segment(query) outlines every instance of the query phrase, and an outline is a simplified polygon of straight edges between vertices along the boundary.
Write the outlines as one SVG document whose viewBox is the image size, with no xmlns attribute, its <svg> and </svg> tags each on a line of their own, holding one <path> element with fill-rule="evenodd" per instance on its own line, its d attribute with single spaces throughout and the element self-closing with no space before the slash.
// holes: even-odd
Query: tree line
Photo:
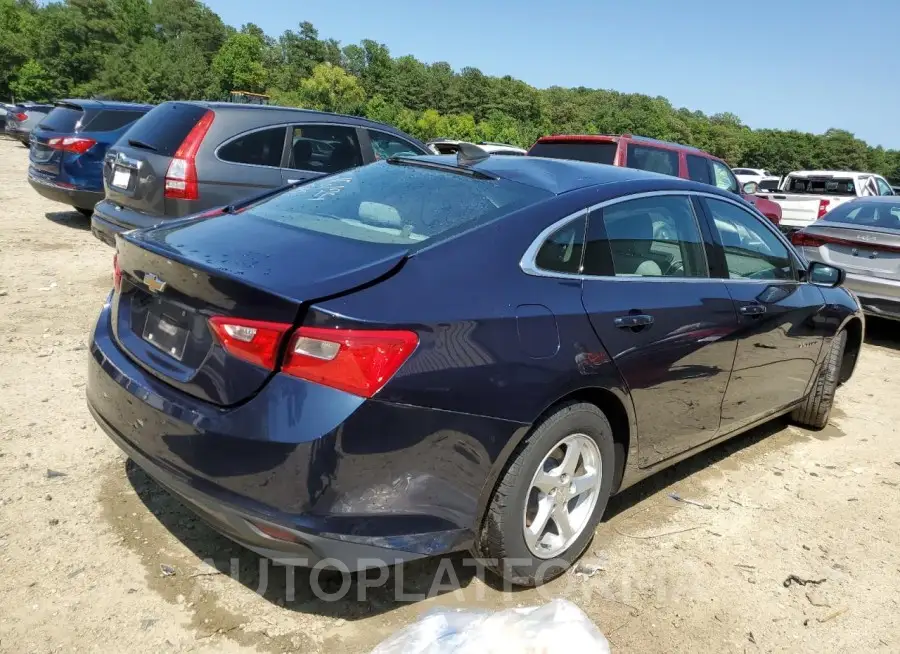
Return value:
<svg viewBox="0 0 900 654">
<path fill-rule="evenodd" d="M 0 0 L 0 98 L 43 101 L 72 97 L 93 97 L 153 103 L 174 99 L 225 99 L 231 90 L 267 93 L 278 104 L 360 115 L 391 124 L 423 140 L 438 137 L 505 142 L 528 148 L 540 135 L 555 133 L 632 133 L 692 145 L 725 159 L 730 165 L 765 168 L 779 175 L 796 169 L 839 169 L 877 172 L 900 183 L 900 151 L 871 146 L 848 131 L 834 128 L 822 134 L 769 129 L 750 130 L 733 112 L 710 115 L 673 106 L 666 98 L 581 87 L 538 89 L 510 76 L 489 76 L 472 66 L 456 71 L 447 62 L 425 63 L 412 56 L 393 57 L 386 46 L 372 39 L 343 46 L 335 39 L 323 38 L 309 21 L 274 38 L 251 22 L 238 29 L 225 25 L 217 14 L 197 0 L 67 0 L 40 5 L 36 0 Z"/>
</svg>

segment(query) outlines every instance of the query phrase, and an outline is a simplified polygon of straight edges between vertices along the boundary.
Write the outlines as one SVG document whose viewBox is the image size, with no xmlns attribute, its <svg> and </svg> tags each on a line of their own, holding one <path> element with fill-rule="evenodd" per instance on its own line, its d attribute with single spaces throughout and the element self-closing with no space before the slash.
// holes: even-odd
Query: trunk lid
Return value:
<svg viewBox="0 0 900 654">
<path fill-rule="evenodd" d="M 150 216 L 163 217 L 167 215 L 167 201 L 165 197 L 165 177 L 175 153 L 196 123 L 206 114 L 207 108 L 199 105 L 177 102 L 167 102 L 154 108 L 137 121 L 108 152 L 104 160 L 103 174 L 107 200 L 113 203 Z"/>
<path fill-rule="evenodd" d="M 854 196 L 838 196 L 777 193 L 779 194 L 765 195 L 757 194 L 758 196 L 772 201 L 780 205 L 782 210 L 782 216 L 781 225 L 789 227 L 800 228 L 813 224 L 818 218 L 819 208 L 823 200 L 828 201 L 827 208 L 828 212 L 844 202 L 852 200 Z"/>
<path fill-rule="evenodd" d="M 33 170 L 46 176 L 55 177 L 60 173 L 64 152 L 50 147 L 50 140 L 54 138 L 62 138 L 75 135 L 79 130 L 85 118 L 85 113 L 82 107 L 76 104 L 60 103 L 32 130 L 30 142 L 30 163 Z"/>
<path fill-rule="evenodd" d="M 844 269 L 850 273 L 862 274 L 900 282 L 900 234 L 897 230 L 848 226 L 836 224 L 820 223 L 806 230 L 809 235 L 826 239 L 825 243 L 819 247 L 819 256 L 827 263 L 831 263 Z"/>
<path fill-rule="evenodd" d="M 220 405 L 231 405 L 248 399 L 264 385 L 273 372 L 227 354 L 209 328 L 208 317 L 218 315 L 297 325 L 307 304 L 372 283 L 396 270 L 408 254 L 407 246 L 369 243 L 304 230 L 245 214 L 231 215 L 174 221 L 163 226 L 118 237 L 118 262 L 124 280 L 113 304 L 113 329 L 120 346 L 140 365 L 159 378 L 189 394 Z"/>
</svg>

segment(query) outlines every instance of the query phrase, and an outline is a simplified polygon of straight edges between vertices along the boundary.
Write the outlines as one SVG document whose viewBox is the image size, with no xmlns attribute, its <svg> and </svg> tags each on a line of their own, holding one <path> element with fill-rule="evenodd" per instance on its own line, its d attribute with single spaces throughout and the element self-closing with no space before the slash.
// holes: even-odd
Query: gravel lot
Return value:
<svg viewBox="0 0 900 654">
<path fill-rule="evenodd" d="M 615 498 L 586 558 L 602 568 L 593 575 L 569 575 L 540 590 L 510 593 L 474 575 L 461 556 L 427 561 L 393 572 L 383 587 L 366 590 L 356 583 L 342 600 L 325 601 L 312 592 L 309 572 L 298 570 L 289 584 L 284 568 L 272 566 L 214 533 L 131 465 L 94 424 L 83 402 L 87 334 L 111 285 L 112 251 L 91 237 L 86 220 L 66 207 L 43 200 L 26 183 L 27 149 L 0 138 L 0 489 L 0 652 L 122 651 L 193 652 L 364 652 L 426 610 L 438 605 L 496 608 L 533 605 L 561 595 L 580 605 L 609 638 L 616 652 L 694 651 L 789 652 L 900 651 L 900 445 L 897 432 L 900 331 L 892 324 L 872 321 L 855 378 L 840 391 L 832 424 L 822 432 L 808 432 L 779 421 L 701 454 Z M 459 577 L 461 591 L 431 586 L 438 571 L 443 582 Z M 784 585 L 790 575 L 823 583 Z M 337 591 L 340 580 L 325 579 L 324 590 Z M 673 491 L 704 506 L 671 500 Z M 427 599 L 408 599 L 437 590 Z"/>
</svg>

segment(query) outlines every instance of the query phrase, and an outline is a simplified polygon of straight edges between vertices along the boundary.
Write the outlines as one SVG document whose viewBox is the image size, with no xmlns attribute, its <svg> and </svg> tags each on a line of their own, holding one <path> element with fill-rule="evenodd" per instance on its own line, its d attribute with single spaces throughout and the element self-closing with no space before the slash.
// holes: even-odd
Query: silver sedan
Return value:
<svg viewBox="0 0 900 654">
<path fill-rule="evenodd" d="M 790 239 L 810 262 L 817 261 L 842 268 L 847 273 L 844 285 L 857 296 L 865 313 L 900 321 L 900 197 L 892 196 L 859 198 L 840 205 L 808 227 L 794 233 Z"/>
</svg>

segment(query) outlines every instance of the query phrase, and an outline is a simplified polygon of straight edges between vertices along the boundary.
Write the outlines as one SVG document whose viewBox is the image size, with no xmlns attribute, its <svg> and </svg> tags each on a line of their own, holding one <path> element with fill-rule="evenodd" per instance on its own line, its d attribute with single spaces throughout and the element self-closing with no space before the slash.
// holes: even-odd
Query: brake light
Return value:
<svg viewBox="0 0 900 654">
<path fill-rule="evenodd" d="M 164 197 L 168 199 L 197 200 L 199 196 L 197 171 L 196 166 L 196 157 L 201 144 L 209 129 L 214 119 L 215 115 L 212 110 L 208 110 L 194 126 L 179 147 L 167 169 L 164 185 Z"/>
<path fill-rule="evenodd" d="M 826 239 L 808 234 L 802 231 L 796 231 L 791 236 L 791 240 L 792 244 L 798 247 L 819 247 L 828 242 Z"/>
<path fill-rule="evenodd" d="M 294 333 L 290 341 L 282 367 L 283 372 L 290 375 L 364 397 L 372 397 L 387 383 L 409 357 L 418 345 L 418 336 L 415 332 L 395 330 L 364 330 L 300 327 Z"/>
<path fill-rule="evenodd" d="M 14 116 L 16 120 L 20 122 L 24 122 L 28 118 L 27 113 L 23 112 L 19 112 L 14 115 Z"/>
<path fill-rule="evenodd" d="M 120 267 L 118 263 L 118 257 L 117 252 L 114 256 L 114 266 L 113 277 L 114 289 L 117 293 L 121 290 L 122 274 Z"/>
<path fill-rule="evenodd" d="M 94 139 L 79 137 L 56 137 L 49 139 L 47 145 L 52 149 L 79 154 L 83 154 L 92 148 L 97 143 Z"/>
<path fill-rule="evenodd" d="M 821 219 L 828 212 L 828 208 L 830 204 L 830 200 L 821 199 L 818 208 L 817 219 Z"/>
<path fill-rule="evenodd" d="M 210 326 L 224 348 L 228 353 L 236 357 L 271 370 L 276 368 L 279 347 L 283 336 L 291 328 L 291 324 L 249 320 L 227 317 L 210 317 L 209 322 Z"/>
</svg>

